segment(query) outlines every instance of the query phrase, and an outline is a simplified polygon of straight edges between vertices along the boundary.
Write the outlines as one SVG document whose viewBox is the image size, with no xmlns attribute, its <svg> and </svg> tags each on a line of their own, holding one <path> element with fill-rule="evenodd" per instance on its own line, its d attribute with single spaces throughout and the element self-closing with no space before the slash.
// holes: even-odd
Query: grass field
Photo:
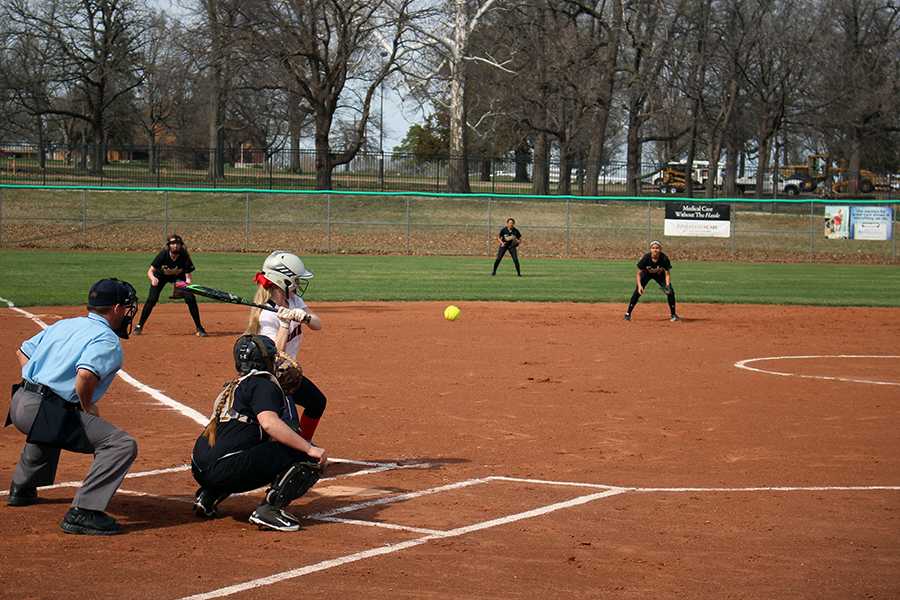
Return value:
<svg viewBox="0 0 900 600">
<path fill-rule="evenodd" d="M 634 286 L 634 261 L 608 261 L 573 259 L 523 259 L 523 278 L 515 277 L 511 261 L 506 257 L 496 277 L 489 276 L 493 258 L 398 256 L 349 256 L 319 255 L 304 257 L 316 275 L 305 298 L 311 302 L 360 300 L 412 301 L 427 300 L 466 301 L 482 300 L 525 301 L 626 302 Z M 680 305 L 693 302 L 826 305 L 841 306 L 900 306 L 900 269 L 876 265 L 790 264 L 745 264 L 725 262 L 682 262 L 674 261 L 673 280 Z M 89 285 L 101 277 L 115 276 L 134 283 L 142 299 L 147 294 L 146 272 L 152 253 L 70 252 L 27 250 L 1 250 L 0 255 L 0 296 L 20 306 L 41 305 L 76 305 L 84 303 Z M 252 274 L 260 267 L 264 254 L 202 253 L 193 256 L 197 269 L 194 282 L 248 296 L 253 294 Z M 652 285 L 644 301 L 663 301 L 664 296 Z M 678 312 L 690 313 L 686 306 Z"/>
</svg>

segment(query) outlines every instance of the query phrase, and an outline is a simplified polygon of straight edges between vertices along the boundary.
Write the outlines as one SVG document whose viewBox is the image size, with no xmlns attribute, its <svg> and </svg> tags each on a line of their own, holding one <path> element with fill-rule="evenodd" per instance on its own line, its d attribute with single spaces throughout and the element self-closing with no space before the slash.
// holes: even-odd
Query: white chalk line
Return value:
<svg viewBox="0 0 900 600">
<path fill-rule="evenodd" d="M 141 478 L 158 475 L 181 472 L 190 470 L 190 465 L 185 464 L 179 466 L 139 472 L 135 472 L 126 474 L 125 479 Z M 45 486 L 41 486 L 36 489 L 40 490 L 48 490 L 64 488 L 80 487 L 84 481 L 68 481 Z M 0 496 L 8 495 L 9 491 L 0 491 Z"/>
<path fill-rule="evenodd" d="M 496 476 L 487 476 L 380 499 L 352 504 L 333 510 L 306 516 L 307 519 L 361 526 L 377 527 L 414 533 L 426 533 L 424 537 L 355 553 L 199 594 L 186 597 L 180 600 L 204 600 L 232 595 L 337 567 L 353 562 L 397 552 L 421 545 L 433 540 L 450 538 L 548 514 L 563 509 L 581 505 L 597 500 L 626 493 L 713 492 L 830 491 L 868 491 L 879 490 L 900 491 L 900 486 L 785 486 L 729 487 L 626 487 L 598 484 Z M 351 512 L 378 505 L 385 505 L 441 492 L 459 489 L 493 481 L 567 487 L 582 487 L 604 490 L 598 492 L 518 513 L 448 530 L 432 530 L 389 523 L 334 517 L 333 515 Z"/>
<path fill-rule="evenodd" d="M 900 382 L 890 382 L 847 377 L 814 375 L 807 375 L 770 370 L 747 366 L 750 363 L 763 361 L 786 360 L 819 359 L 824 358 L 855 359 L 899 359 L 899 355 L 799 355 L 795 356 L 778 356 L 746 359 L 733 364 L 740 369 L 778 376 L 825 380 L 877 385 L 900 386 Z"/>
<path fill-rule="evenodd" d="M 621 493 L 620 489 L 606 491 L 582 496 L 569 500 L 455 529 L 439 532 L 415 539 L 370 549 L 264 577 L 183 598 L 180 600 L 205 600 L 232 595 L 240 592 L 252 590 L 302 576 L 370 558 L 390 554 L 421 545 L 433 540 L 443 540 L 535 517 Z M 471 485 L 478 483 L 485 483 L 485 478 L 459 483 Z M 445 489 L 451 486 L 440 486 Z"/>
</svg>

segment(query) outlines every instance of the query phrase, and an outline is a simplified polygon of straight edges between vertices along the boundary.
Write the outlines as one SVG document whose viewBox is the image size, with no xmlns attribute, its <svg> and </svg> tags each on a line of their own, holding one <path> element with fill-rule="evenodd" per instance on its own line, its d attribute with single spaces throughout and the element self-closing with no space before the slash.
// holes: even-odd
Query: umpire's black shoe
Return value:
<svg viewBox="0 0 900 600">
<path fill-rule="evenodd" d="M 120 533 L 121 529 L 116 520 L 105 513 L 103 511 L 71 507 L 66 514 L 60 525 L 64 532 L 72 534 L 99 535 L 112 535 Z"/>
<path fill-rule="evenodd" d="M 300 522 L 295 516 L 288 513 L 282 509 L 276 508 L 266 502 L 259 505 L 249 518 L 249 522 L 256 524 L 261 528 L 270 529 L 285 532 L 294 532 L 300 530 Z"/>
<path fill-rule="evenodd" d="M 27 506 L 35 504 L 39 501 L 36 487 L 20 486 L 16 484 L 12 483 L 9 490 L 9 495 L 7 501 L 7 506 L 18 507 Z"/>
<path fill-rule="evenodd" d="M 231 494 L 228 493 L 218 493 L 202 487 L 196 491 L 193 505 L 195 514 L 199 517 L 211 519 L 218 517 L 217 506 Z"/>
</svg>

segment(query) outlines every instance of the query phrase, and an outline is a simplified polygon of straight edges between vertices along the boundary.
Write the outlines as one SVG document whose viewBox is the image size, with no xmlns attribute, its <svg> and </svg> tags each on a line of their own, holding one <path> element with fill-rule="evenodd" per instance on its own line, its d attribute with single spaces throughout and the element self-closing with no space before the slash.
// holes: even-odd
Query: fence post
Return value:
<svg viewBox="0 0 900 600">
<path fill-rule="evenodd" d="M 164 240 L 168 236 L 169 226 L 169 191 L 167 190 L 164 196 L 164 219 L 163 228 L 164 226 L 163 235 Z"/>
<path fill-rule="evenodd" d="M 814 238 L 815 234 L 815 230 L 814 209 L 815 203 L 811 199 L 810 204 L 810 251 L 809 260 L 812 261 L 814 255 L 815 249 L 814 251 L 815 242 Z"/>
<path fill-rule="evenodd" d="M 648 245 L 652 238 L 652 233 L 651 202 L 646 200 L 647 212 L 647 234 L 646 241 Z"/>
<path fill-rule="evenodd" d="M 326 194 L 326 229 L 327 233 L 326 246 L 326 250 L 329 255 L 332 251 L 332 242 L 331 231 L 332 227 L 331 220 L 331 200 L 330 195 Z"/>
<path fill-rule="evenodd" d="M 245 242 L 244 246 L 244 250 L 247 251 L 250 245 L 251 213 L 250 197 L 249 192 L 245 192 L 245 210 L 244 233 Z"/>
<path fill-rule="evenodd" d="M 87 217 L 86 202 L 86 190 L 82 189 L 81 192 L 81 229 L 82 247 L 86 247 L 86 221 Z"/>
<path fill-rule="evenodd" d="M 566 197 L 566 232 L 565 236 L 566 242 L 566 255 L 568 258 L 571 254 L 571 226 L 570 203 L 570 199 Z"/>
<path fill-rule="evenodd" d="M 406 207 L 406 254 L 409 255 L 411 254 L 411 213 L 410 200 L 408 197 L 405 199 Z"/>
<path fill-rule="evenodd" d="M 487 231 L 488 235 L 487 250 L 487 255 L 490 256 L 491 242 L 493 241 L 492 220 L 492 199 L 489 197 L 487 201 Z"/>
<path fill-rule="evenodd" d="M 0 188 L 0 248 L 4 247 L 3 246 L 3 220 L 4 198 L 4 189 Z"/>
<path fill-rule="evenodd" d="M 893 205 L 892 210 L 891 228 L 892 248 L 892 258 L 896 260 L 897 256 L 897 239 L 895 223 L 897 222 L 898 218 L 896 211 L 897 207 Z M 2 209 L 2 196 L 0 196 L 0 209 Z"/>
<path fill-rule="evenodd" d="M 736 218 L 737 214 L 736 209 L 737 205 L 732 202 L 730 210 L 731 216 L 731 252 L 733 257 L 736 252 L 736 235 L 737 231 L 736 224 L 737 226 Z"/>
</svg>

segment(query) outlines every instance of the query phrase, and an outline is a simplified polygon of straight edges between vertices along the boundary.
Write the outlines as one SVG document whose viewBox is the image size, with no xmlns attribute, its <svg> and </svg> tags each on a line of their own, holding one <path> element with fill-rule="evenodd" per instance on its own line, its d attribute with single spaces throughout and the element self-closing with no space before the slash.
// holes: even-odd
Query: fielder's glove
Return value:
<svg viewBox="0 0 900 600">
<path fill-rule="evenodd" d="M 299 387 L 303 378 L 303 374 L 302 367 L 293 359 L 283 352 L 279 352 L 275 360 L 275 375 L 285 394 L 293 394 Z"/>
<path fill-rule="evenodd" d="M 663 289 L 665 294 L 667 295 L 671 295 L 672 293 L 672 286 L 670 285 L 665 285 Z"/>
</svg>

